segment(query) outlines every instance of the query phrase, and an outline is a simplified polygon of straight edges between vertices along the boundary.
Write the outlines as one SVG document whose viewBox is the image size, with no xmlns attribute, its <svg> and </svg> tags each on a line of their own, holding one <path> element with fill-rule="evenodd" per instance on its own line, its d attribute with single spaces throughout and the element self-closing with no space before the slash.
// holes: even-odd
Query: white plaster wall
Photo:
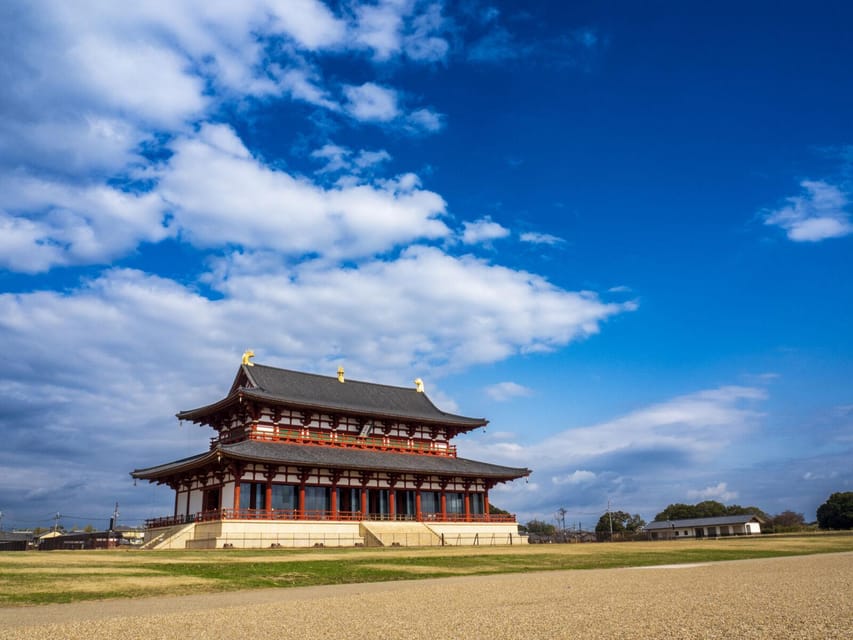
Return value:
<svg viewBox="0 0 853 640">
<path fill-rule="evenodd" d="M 440 537 L 444 535 L 445 545 L 468 545 L 477 544 L 481 545 L 500 544 L 518 544 L 527 542 L 527 538 L 519 534 L 518 525 L 513 523 L 427 523 L 427 527 Z"/>
<path fill-rule="evenodd" d="M 177 511 L 176 515 L 180 516 L 187 514 L 187 502 L 188 492 L 179 492 L 177 495 L 177 502 L 176 500 L 177 507 Z"/>
<path fill-rule="evenodd" d="M 234 481 L 226 482 L 221 489 L 220 495 L 221 501 L 221 509 L 233 509 L 234 505 Z"/>
<path fill-rule="evenodd" d="M 191 490 L 189 497 L 189 504 L 190 514 L 199 513 L 202 509 L 202 492 L 198 490 Z"/>
<path fill-rule="evenodd" d="M 225 545 L 231 545 L 235 548 L 269 548 L 275 544 L 285 547 L 312 547 L 317 544 L 322 544 L 327 547 L 346 546 L 351 547 L 364 542 L 360 535 L 358 522 L 296 521 L 257 521 L 231 520 L 197 524 L 193 541 L 188 544 L 188 548 L 221 548 Z"/>
</svg>

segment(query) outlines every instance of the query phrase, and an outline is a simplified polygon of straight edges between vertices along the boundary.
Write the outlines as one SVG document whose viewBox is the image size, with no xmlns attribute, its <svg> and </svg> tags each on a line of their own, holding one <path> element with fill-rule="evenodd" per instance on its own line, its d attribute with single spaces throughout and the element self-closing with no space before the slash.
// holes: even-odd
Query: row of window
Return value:
<svg viewBox="0 0 853 640">
<path fill-rule="evenodd" d="M 266 510 L 266 483 L 242 482 L 240 486 L 240 509 Z M 274 510 L 295 510 L 299 508 L 298 501 L 299 486 L 273 483 L 272 487 L 270 508 Z M 332 492 L 331 487 L 305 486 L 305 511 L 332 511 Z M 336 511 L 361 511 L 361 488 L 338 488 Z M 367 489 L 368 513 L 385 514 L 390 513 L 390 489 Z M 395 513 L 402 515 L 416 515 L 416 490 L 396 490 L 395 495 Z M 436 491 L 421 491 L 421 513 L 441 513 L 441 493 Z M 446 512 L 452 514 L 465 514 L 465 494 L 458 492 L 447 492 L 445 496 Z M 484 495 L 479 492 L 471 492 L 469 496 L 470 514 L 484 514 Z"/>
</svg>

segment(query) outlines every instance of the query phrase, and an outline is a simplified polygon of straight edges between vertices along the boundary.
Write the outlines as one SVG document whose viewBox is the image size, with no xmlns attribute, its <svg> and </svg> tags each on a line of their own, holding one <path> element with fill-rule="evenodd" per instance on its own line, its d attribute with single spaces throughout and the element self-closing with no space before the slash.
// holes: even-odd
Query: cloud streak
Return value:
<svg viewBox="0 0 853 640">
<path fill-rule="evenodd" d="M 722 386 L 676 397 L 638 409 L 619 417 L 594 425 L 566 429 L 541 441 L 526 442 L 519 433 L 515 440 L 484 438 L 476 443 L 465 444 L 475 449 L 477 455 L 512 465 L 534 465 L 531 481 L 537 484 L 536 498 L 524 494 L 525 503 L 518 500 L 513 490 L 496 490 L 496 501 L 503 499 L 512 509 L 526 509 L 526 517 L 536 517 L 543 510 L 561 504 L 580 510 L 603 506 L 611 497 L 615 503 L 632 502 L 637 510 L 646 510 L 652 515 L 667 505 L 647 502 L 649 496 L 668 494 L 671 502 L 693 499 L 712 499 L 729 500 L 740 495 L 724 482 L 696 491 L 684 482 L 701 482 L 706 472 L 702 470 L 709 462 L 735 447 L 761 424 L 763 414 L 759 406 L 768 398 L 762 387 Z"/>
<path fill-rule="evenodd" d="M 777 226 L 783 229 L 790 240 L 797 242 L 819 242 L 827 239 L 842 237 L 853 233 L 853 225 L 850 221 L 850 216 L 846 209 L 849 204 L 849 196 L 837 186 L 826 182 L 805 180 L 801 184 L 804 194 L 787 198 L 787 205 L 764 213 L 764 224 L 772 226 Z"/>
</svg>

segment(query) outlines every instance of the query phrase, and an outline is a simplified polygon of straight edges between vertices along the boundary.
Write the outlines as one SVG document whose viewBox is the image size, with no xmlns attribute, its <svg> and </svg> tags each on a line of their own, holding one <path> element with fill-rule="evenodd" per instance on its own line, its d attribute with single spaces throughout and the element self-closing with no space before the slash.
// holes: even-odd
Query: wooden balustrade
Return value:
<svg viewBox="0 0 853 640">
<path fill-rule="evenodd" d="M 453 457 L 457 456 L 457 446 L 443 442 L 419 441 L 393 436 L 361 436 L 350 434 L 311 431 L 307 432 L 297 429 L 274 427 L 270 430 L 253 427 L 246 432 L 231 436 L 223 436 L 211 439 L 211 446 L 236 442 L 246 438 L 258 441 L 282 442 L 374 450 Z"/>
<path fill-rule="evenodd" d="M 302 511 L 294 509 L 275 510 L 255 509 L 222 509 L 177 516 L 157 518 L 146 520 L 145 525 L 146 529 L 176 526 L 176 525 L 223 520 L 247 520 L 270 521 L 293 520 L 297 521 L 308 520 L 350 521 L 377 520 L 414 521 L 417 517 L 413 514 L 385 514 L 371 513 L 366 516 L 360 511 L 340 511 L 306 510 Z M 452 513 L 422 513 L 421 521 L 430 522 L 515 523 L 517 518 L 511 514 L 476 514 Z"/>
</svg>

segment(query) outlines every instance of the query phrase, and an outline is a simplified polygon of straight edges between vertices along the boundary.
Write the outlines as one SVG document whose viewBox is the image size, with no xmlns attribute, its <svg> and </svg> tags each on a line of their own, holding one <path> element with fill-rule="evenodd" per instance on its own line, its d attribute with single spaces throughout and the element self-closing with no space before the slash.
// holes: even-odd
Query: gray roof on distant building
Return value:
<svg viewBox="0 0 853 640">
<path fill-rule="evenodd" d="M 178 413 L 177 418 L 204 423 L 205 417 L 232 404 L 238 397 L 311 410 L 343 413 L 406 421 L 424 422 L 439 425 L 445 425 L 467 430 L 486 425 L 489 420 L 456 415 L 442 411 L 433 404 L 425 393 L 416 391 L 415 387 L 401 387 L 351 380 L 342 383 L 335 377 L 312 374 L 256 364 L 251 366 L 242 365 L 227 397 L 213 404 Z"/>
<path fill-rule="evenodd" d="M 673 520 L 655 521 L 645 526 L 645 530 L 659 530 L 713 526 L 743 524 L 750 522 L 761 522 L 760 518 L 751 514 L 745 515 L 738 515 L 715 517 Z"/>
<path fill-rule="evenodd" d="M 320 446 L 246 440 L 230 444 L 222 445 L 206 453 L 150 468 L 134 470 L 131 475 L 136 478 L 154 480 L 204 466 L 220 460 L 231 459 L 250 462 L 347 469 L 478 478 L 488 478 L 505 481 L 530 475 L 530 469 L 508 467 L 448 456 L 396 453 Z"/>
</svg>

